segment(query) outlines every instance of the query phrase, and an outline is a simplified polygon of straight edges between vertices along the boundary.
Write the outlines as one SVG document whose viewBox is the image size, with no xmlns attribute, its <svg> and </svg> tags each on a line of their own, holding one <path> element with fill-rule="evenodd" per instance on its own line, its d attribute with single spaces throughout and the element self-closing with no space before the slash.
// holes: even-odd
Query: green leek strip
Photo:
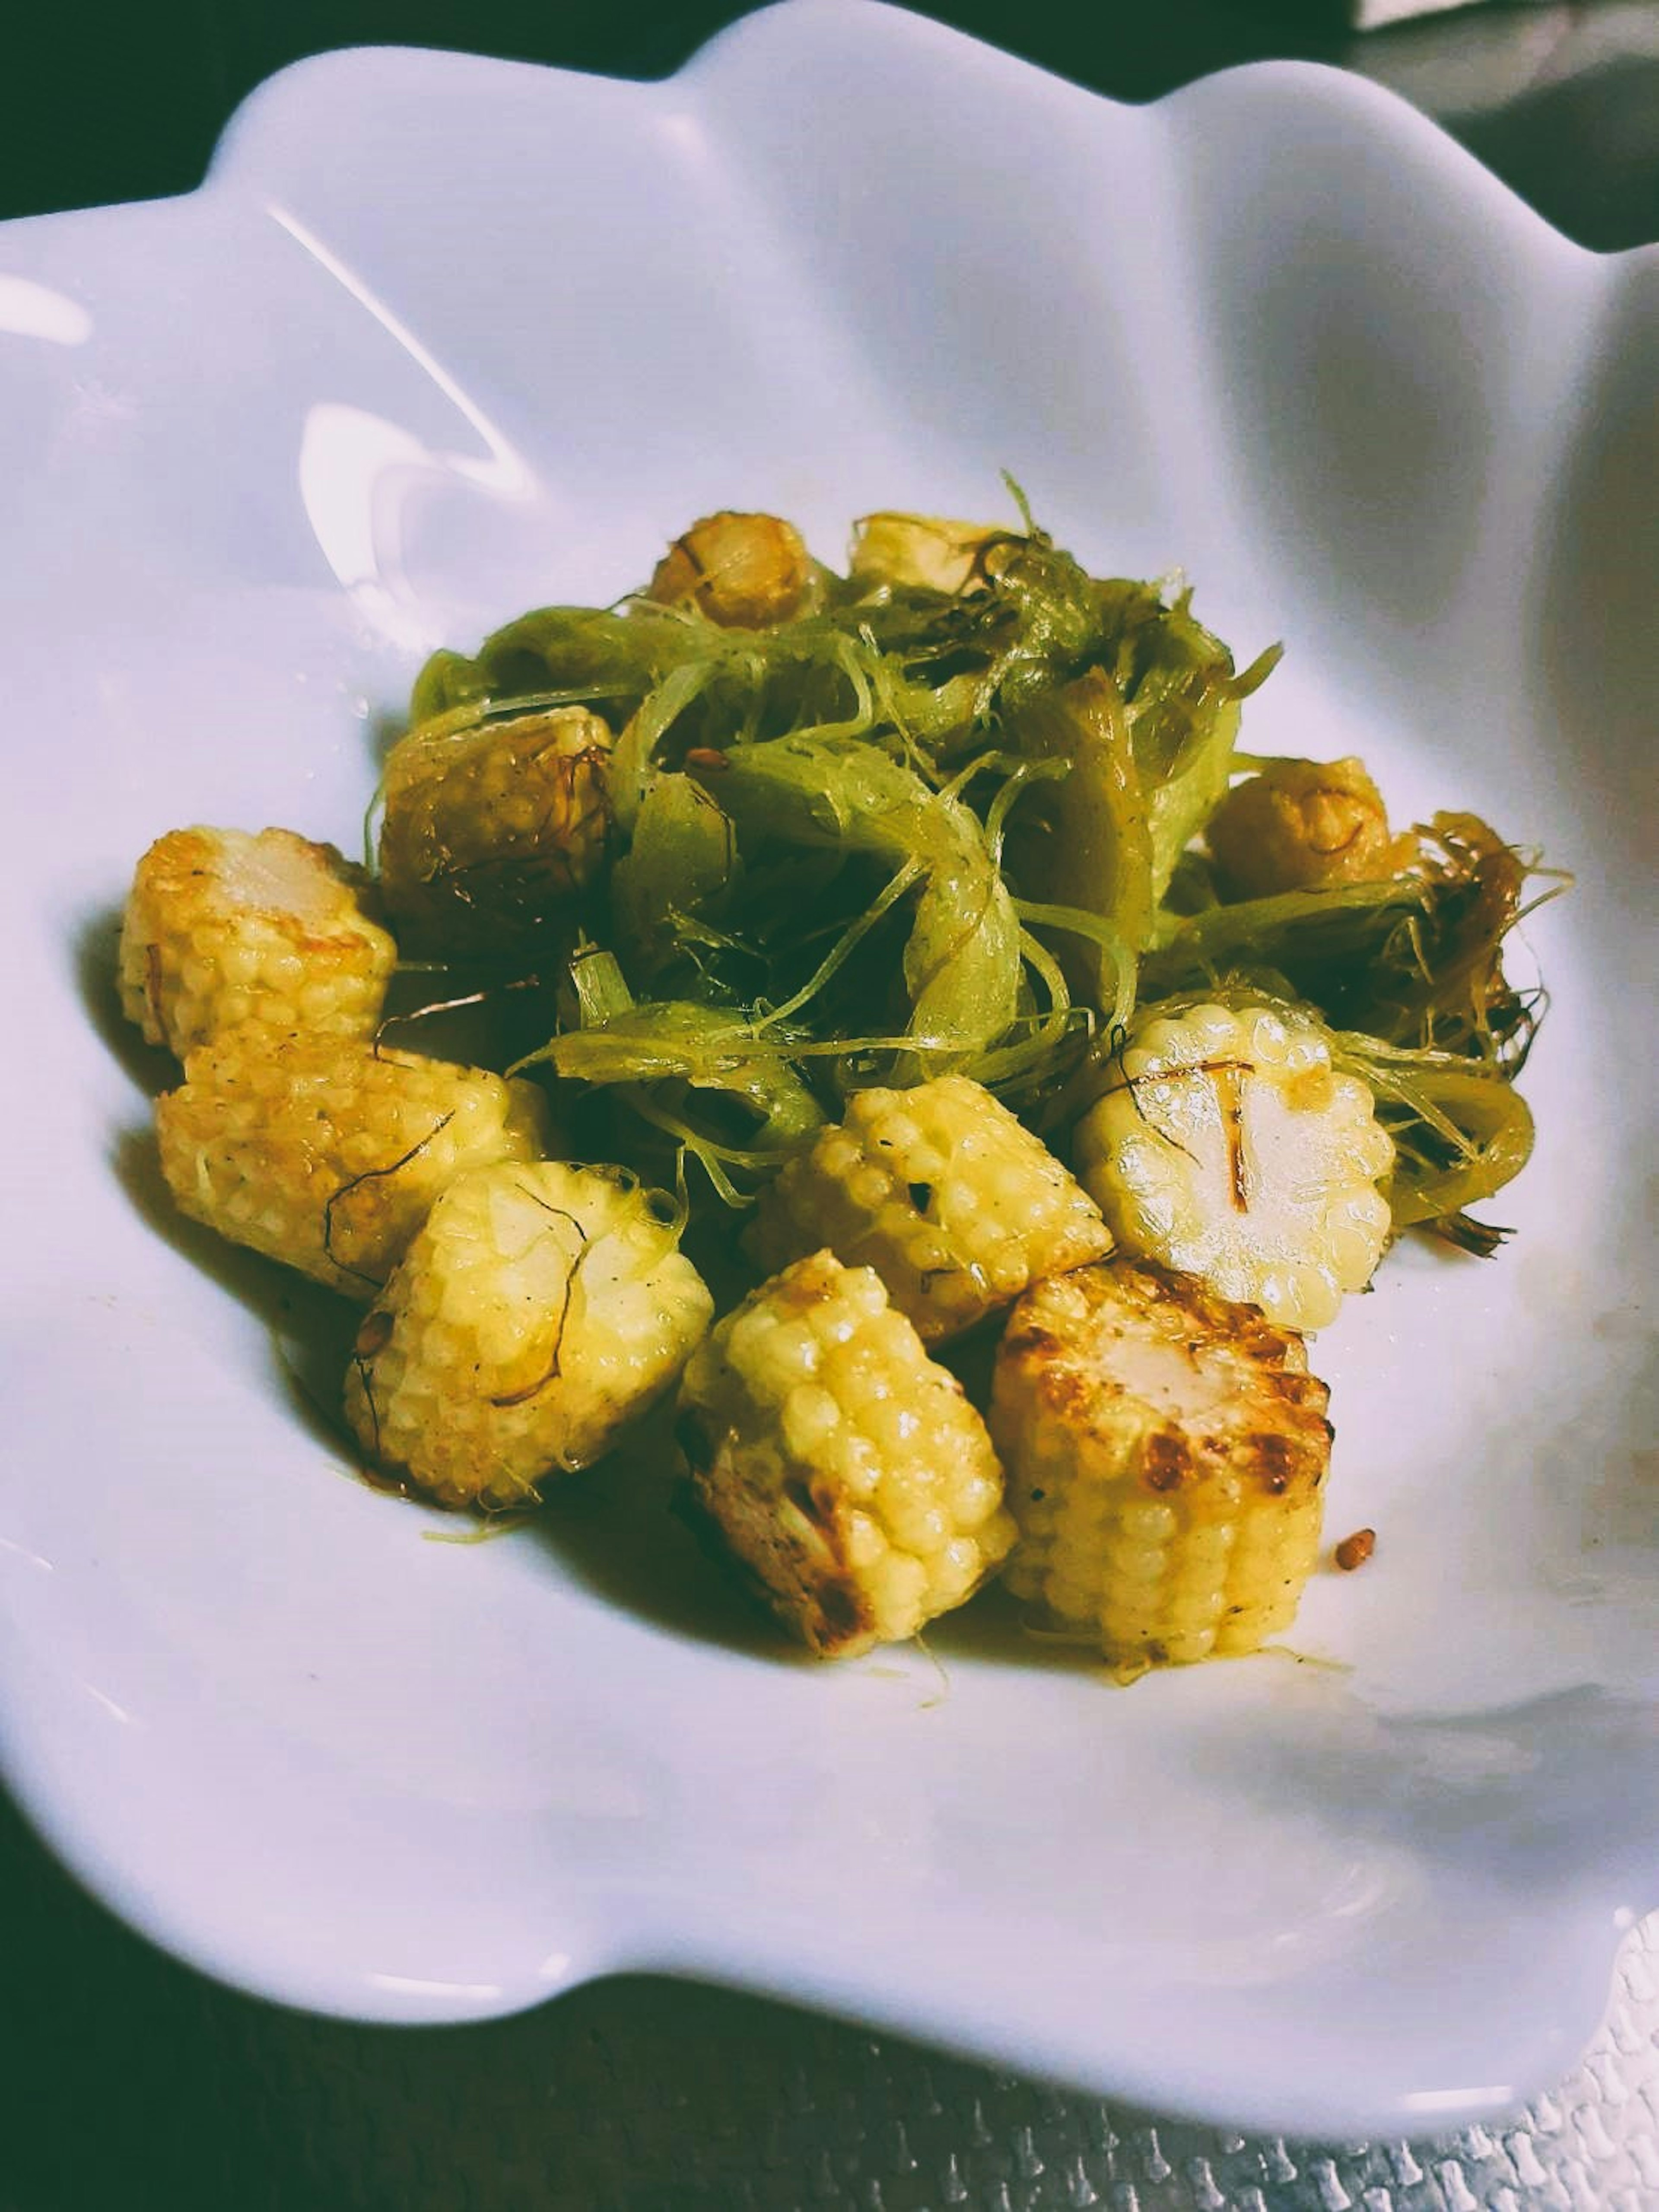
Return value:
<svg viewBox="0 0 1659 2212">
<path fill-rule="evenodd" d="M 1137 965 L 1136 957 L 1111 924 L 1093 913 L 1079 908 L 1023 899 L 1015 901 L 1015 909 L 1023 923 L 1079 936 L 1097 947 L 1110 962 L 1115 980 L 1109 1006 L 1103 1003 L 1101 1018 L 1109 1030 L 1128 1021 L 1134 1009 Z"/>
<path fill-rule="evenodd" d="M 1533 1148 L 1534 1124 L 1527 1104 L 1497 1064 L 1450 1054 L 1392 1046 L 1363 1033 L 1337 1032 L 1331 1039 L 1336 1062 L 1369 1085 L 1397 1146 L 1397 1160 L 1389 1194 L 1398 1226 L 1441 1219 L 1496 1194 L 1524 1168 Z M 1425 1148 L 1421 1131 L 1437 1141 Z"/>
<path fill-rule="evenodd" d="M 755 1023 L 755 1033 L 761 1034 L 774 1024 L 796 1016 L 825 987 L 858 945 L 924 873 L 923 865 L 914 860 L 900 868 L 872 904 L 847 927 L 811 978 L 788 1000 L 769 1011 Z"/>
<path fill-rule="evenodd" d="M 726 1159 L 732 1149 L 720 1146 L 684 1121 L 654 1104 L 647 1095 L 629 1086 L 617 1094 L 640 1118 L 675 1140 L 679 1148 L 680 1174 L 684 1177 L 684 1158 L 688 1153 L 697 1159 L 717 1197 L 729 1208 L 739 1211 L 753 1203 L 753 1196 L 738 1189 L 726 1171 Z"/>
</svg>

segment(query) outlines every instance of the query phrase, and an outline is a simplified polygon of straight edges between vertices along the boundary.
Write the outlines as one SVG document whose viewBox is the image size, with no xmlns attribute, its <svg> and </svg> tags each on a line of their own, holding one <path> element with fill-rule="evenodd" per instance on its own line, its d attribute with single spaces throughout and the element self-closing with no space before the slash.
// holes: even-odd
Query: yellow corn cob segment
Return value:
<svg viewBox="0 0 1659 2212">
<path fill-rule="evenodd" d="M 171 831 L 153 844 L 139 862 L 125 908 L 118 958 L 122 1008 L 152 1044 L 165 1044 L 180 1057 L 224 1030 L 253 1023 L 283 1033 L 301 1027 L 331 1035 L 367 1037 L 375 1028 L 398 951 L 391 936 L 363 910 L 367 878 L 334 848 L 278 828 L 250 833 L 198 826 Z"/>
<path fill-rule="evenodd" d="M 896 1306 L 929 1343 L 945 1340 L 1017 1297 L 1030 1281 L 1102 1256 L 1112 1243 L 1097 1205 L 1043 1146 L 982 1086 L 961 1075 L 946 1075 L 903 1091 L 872 1088 L 854 1095 L 842 1126 L 828 1129 L 787 1164 L 763 1197 L 746 1247 L 759 1266 L 771 1270 L 822 1244 L 847 1263 L 873 1267 Z"/>
<path fill-rule="evenodd" d="M 441 1194 L 360 1332 L 346 1384 L 346 1411 L 359 1439 L 377 1461 L 450 1505 L 507 1506 L 530 1499 L 544 1476 L 591 1464 L 670 1386 L 712 1316 L 713 1301 L 696 1268 L 678 1251 L 672 1204 L 619 1170 L 548 1163 L 483 1167 L 457 1178 Z"/>
<path fill-rule="evenodd" d="M 820 1656 L 850 1656 L 914 1635 L 927 1621 L 964 1601 L 1007 1553 L 1015 1530 L 1002 1502 L 1002 1474 L 982 1423 L 954 1376 L 929 1359 L 911 1322 L 890 1308 L 878 1276 L 821 1251 L 795 1262 L 720 1323 L 693 1355 L 681 1384 L 679 1434 L 698 1495 L 785 1625 Z"/>
<path fill-rule="evenodd" d="M 536 943 L 604 864 L 611 823 L 606 775 L 613 738 L 605 721 L 584 708 L 571 706 L 493 720 L 428 725 L 412 731 L 394 746 L 386 765 L 379 855 L 382 890 L 389 912 L 423 941 L 488 951 Z"/>
<path fill-rule="evenodd" d="M 1050 1624 L 1098 1640 L 1105 1656 L 1124 1670 L 1249 1651 L 1290 1622 L 1316 1558 L 1330 1439 L 1326 1385 L 1308 1373 L 1302 1340 L 1248 1308 L 1213 1299 L 1192 1280 L 1119 1259 L 1037 1285 L 1017 1305 L 998 1354 L 989 1423 L 1007 1470 L 1008 1498 L 1021 1532 L 1004 1577 L 1015 1595 L 1039 1604 Z"/>
<path fill-rule="evenodd" d="M 1392 1167 L 1395 1151 L 1364 1084 L 1334 1069 L 1326 1038 L 1313 1024 L 1260 1006 L 1200 1006 L 1176 1017 L 1151 1012 L 1133 1025 L 1106 1091 L 1079 1121 L 1074 1139 L 1079 1174 L 1124 1251 L 1197 1276 L 1218 1297 L 1257 1304 L 1273 1322 L 1315 1330 L 1334 1320 L 1344 1294 L 1367 1285 L 1391 1233 L 1390 1207 L 1376 1186 Z"/>
<path fill-rule="evenodd" d="M 189 1055 L 182 1086 L 157 1100 L 156 1120 L 162 1171 L 180 1209 L 226 1237 L 292 1266 L 355 1298 L 373 1299 L 419 1228 L 438 1193 L 462 1170 L 497 1161 L 538 1159 L 549 1146 L 544 1097 L 532 1084 L 349 1040 L 295 1033 L 280 1040 L 254 1028 L 232 1032 Z"/>
</svg>

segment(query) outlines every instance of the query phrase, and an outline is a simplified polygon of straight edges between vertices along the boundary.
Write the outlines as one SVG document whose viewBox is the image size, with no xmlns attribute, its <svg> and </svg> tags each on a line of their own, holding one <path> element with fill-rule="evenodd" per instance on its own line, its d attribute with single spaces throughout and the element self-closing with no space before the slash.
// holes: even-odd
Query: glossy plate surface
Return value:
<svg viewBox="0 0 1659 2212">
<path fill-rule="evenodd" d="M 1655 261 L 1572 249 L 1404 106 L 1352 79 L 1290 64 L 1227 74 L 1143 112 L 1109 106 L 914 17 L 837 0 L 803 0 L 744 23 L 665 86 L 621 85 L 453 55 L 372 50 L 301 64 L 251 100 L 197 195 L 0 229 L 0 626 L 6 682 L 12 1260 L 0 1291 L 8 1449 L 0 1480 L 0 1751 L 9 1784 L 82 1877 L 153 1937 L 226 1978 L 297 2004 L 386 2021 L 487 2016 L 617 1967 L 659 1967 L 753 1984 L 1153 2105 L 1296 2131 L 1440 2130 L 1561 2075 L 1597 2025 L 1620 1927 L 1659 1899 L 1655 1502 L 1643 1203 L 1653 1127 L 1639 1068 L 1651 1004 L 1638 945 L 1651 817 Z M 571 1484 L 536 1527 L 481 1546 L 356 1484 L 304 1399 L 328 1305 L 167 1219 L 148 1146 L 146 1091 L 165 1072 L 118 1036 L 107 980 L 113 915 L 143 846 L 178 823 L 284 823 L 350 845 L 374 778 L 374 738 L 424 653 L 548 599 L 607 600 L 642 580 L 668 536 L 720 505 L 789 513 L 830 559 L 872 507 L 1003 514 L 1002 468 L 1097 572 L 1188 571 L 1200 612 L 1246 657 L 1282 635 L 1288 658 L 1246 719 L 1256 750 L 1364 756 L 1401 816 L 1468 804 L 1578 875 L 1526 931 L 1554 1001 L 1528 1079 L 1540 1154 L 1496 1212 L 1519 1233 L 1487 1266 L 1403 1249 L 1316 1348 L 1339 1427 L 1329 1533 L 1373 1524 L 1380 1547 L 1363 1574 L 1316 1578 L 1289 1651 L 1113 1688 L 1022 1633 L 994 1596 L 915 1649 L 833 1669 L 781 1656 L 741 1623 L 643 1470 Z"/>
</svg>

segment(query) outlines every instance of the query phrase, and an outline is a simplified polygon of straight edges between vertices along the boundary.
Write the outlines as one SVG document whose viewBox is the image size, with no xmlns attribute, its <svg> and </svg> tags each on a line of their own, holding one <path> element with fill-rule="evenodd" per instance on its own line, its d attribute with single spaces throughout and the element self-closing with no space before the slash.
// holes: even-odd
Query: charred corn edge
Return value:
<svg viewBox="0 0 1659 2212">
<path fill-rule="evenodd" d="M 1198 1285 L 1120 1259 L 1036 1287 L 1017 1306 L 998 1357 L 989 1424 L 1007 1472 L 1009 1504 L 1022 1532 L 1005 1571 L 1012 1593 L 1036 1605 L 1062 1634 L 1089 1633 L 1110 1664 L 1128 1669 L 1249 1652 L 1290 1623 L 1316 1559 L 1330 1439 L 1326 1387 L 1307 1373 L 1300 1341 L 1255 1311 L 1211 1298 Z"/>
<path fill-rule="evenodd" d="M 981 1420 L 954 1377 L 929 1360 L 914 1327 L 889 1303 L 878 1275 L 820 1250 L 786 1267 L 713 1330 L 690 1362 L 681 1384 L 679 1432 L 698 1497 L 742 1563 L 760 1579 L 780 1620 L 820 1656 L 851 1656 L 910 1636 L 940 1612 L 964 1601 L 1012 1544 L 1014 1525 L 1003 1507 L 1001 1472 Z"/>
<path fill-rule="evenodd" d="M 394 941 L 367 909 L 368 879 L 334 848 L 274 827 L 253 833 L 198 825 L 159 837 L 139 860 L 124 908 L 116 963 L 122 1010 L 149 1042 L 182 1055 L 219 1034 L 257 1021 L 274 1033 L 302 1025 L 361 1037 L 373 1031 L 398 955 Z"/>
</svg>

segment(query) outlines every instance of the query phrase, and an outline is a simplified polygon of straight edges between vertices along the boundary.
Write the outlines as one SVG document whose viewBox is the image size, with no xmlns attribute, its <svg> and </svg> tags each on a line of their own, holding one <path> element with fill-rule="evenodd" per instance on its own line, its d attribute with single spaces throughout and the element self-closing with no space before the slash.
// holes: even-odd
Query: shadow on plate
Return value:
<svg viewBox="0 0 1659 2212">
<path fill-rule="evenodd" d="M 553 1553 L 570 1575 L 597 1596 L 675 1635 L 787 1666 L 818 1664 L 789 1644 L 728 1562 L 718 1556 L 686 1505 L 666 1414 L 659 1412 L 626 1453 L 610 1462 L 550 1484 L 544 1505 L 525 1522 L 526 1533 Z"/>
<path fill-rule="evenodd" d="M 123 909 L 119 906 L 96 908 L 82 920 L 73 939 L 73 962 L 76 983 L 81 1002 L 101 1042 L 138 1091 L 151 1099 L 179 1081 L 179 1066 L 169 1052 L 145 1042 L 140 1031 L 122 1011 L 118 982 L 118 960 Z"/>
<path fill-rule="evenodd" d="M 360 1316 L 348 1300 L 277 1263 L 228 1242 L 178 1210 L 162 1177 L 152 1125 L 147 1119 L 115 1128 L 106 1155 L 113 1177 L 146 1228 L 234 1298 L 260 1323 L 266 1333 L 270 1375 L 312 1437 L 356 1477 L 367 1480 L 356 1445 L 342 1418 L 333 1413 Z M 81 1000 L 98 1035 L 142 1095 L 151 1100 L 181 1079 L 179 1065 L 168 1052 L 148 1045 L 121 1011 L 115 978 L 120 915 L 118 908 L 94 914 L 76 934 L 75 964 Z"/>
<path fill-rule="evenodd" d="M 617 1462 L 550 1484 L 543 1506 L 522 1523 L 526 1534 L 551 1552 L 568 1571 L 597 1595 L 674 1634 L 781 1667 L 812 1671 L 841 1664 L 880 1664 L 884 1654 L 879 1649 L 863 1661 L 840 1662 L 818 1660 L 788 1638 L 687 1502 L 665 1418 L 659 1413 L 641 1439 Z M 914 1645 L 944 1670 L 961 1662 L 989 1663 L 1030 1671 L 1091 1672 L 1110 1682 L 1097 1653 L 1078 1642 L 1032 1631 L 1026 1609 L 993 1582 L 964 1607 L 931 1623 Z"/>
</svg>

